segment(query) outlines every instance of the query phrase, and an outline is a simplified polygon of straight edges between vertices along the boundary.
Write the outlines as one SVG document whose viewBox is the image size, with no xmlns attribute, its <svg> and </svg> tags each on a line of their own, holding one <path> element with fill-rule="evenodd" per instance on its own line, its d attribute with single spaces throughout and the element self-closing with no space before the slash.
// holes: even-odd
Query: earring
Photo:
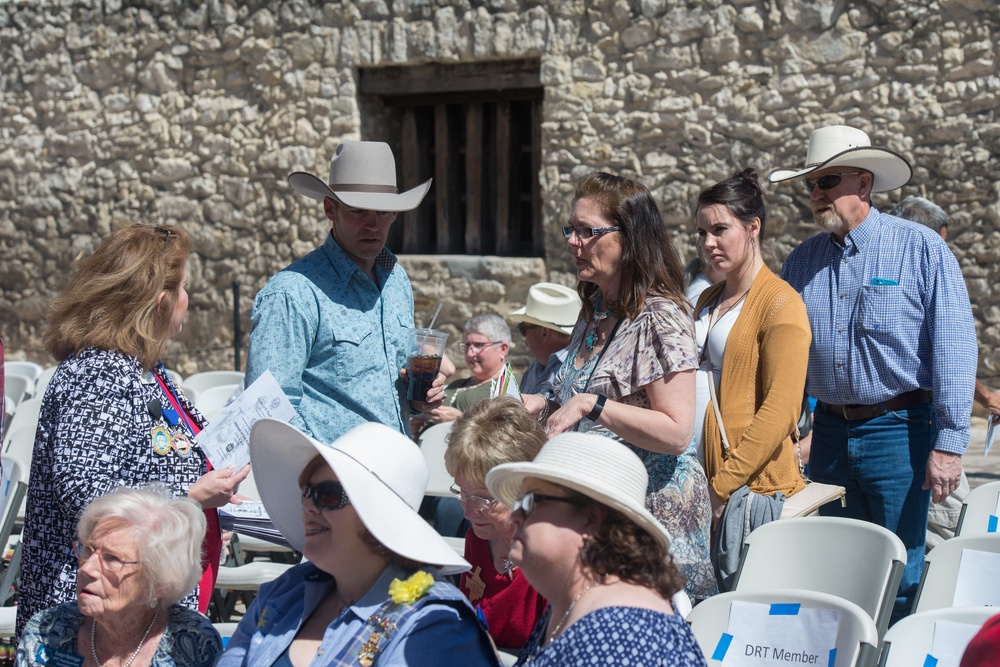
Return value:
<svg viewBox="0 0 1000 667">
<path fill-rule="evenodd" d="M 152 609 L 156 609 L 158 606 L 158 601 L 156 600 L 151 600 L 149 604 L 149 608 Z"/>
</svg>

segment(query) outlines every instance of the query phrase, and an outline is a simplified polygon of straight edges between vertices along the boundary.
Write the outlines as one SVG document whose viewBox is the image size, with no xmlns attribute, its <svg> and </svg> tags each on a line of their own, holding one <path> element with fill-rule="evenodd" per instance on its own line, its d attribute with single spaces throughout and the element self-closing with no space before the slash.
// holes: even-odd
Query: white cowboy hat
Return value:
<svg viewBox="0 0 1000 667">
<path fill-rule="evenodd" d="M 775 169 L 768 176 L 768 180 L 773 183 L 799 178 L 819 170 L 831 167 L 853 167 L 873 173 L 873 192 L 889 191 L 904 186 L 912 177 L 912 168 L 904 157 L 888 148 L 872 146 L 869 136 L 863 131 L 849 126 L 838 125 L 815 129 L 810 136 L 805 169 Z"/>
<path fill-rule="evenodd" d="M 330 172 L 328 184 L 308 172 L 293 172 L 287 179 L 292 188 L 301 194 L 320 201 L 330 197 L 350 207 L 368 210 L 395 212 L 408 211 L 418 206 L 430 188 L 432 178 L 405 193 L 399 194 L 397 186 L 395 161 L 391 148 L 385 142 L 357 141 L 346 141 L 338 145 L 330 162 Z"/>
<path fill-rule="evenodd" d="M 543 282 L 532 285 L 529 289 L 525 306 L 511 313 L 509 317 L 512 321 L 530 323 L 546 328 L 570 334 L 578 318 L 581 307 L 581 301 L 575 289 L 554 283 Z"/>
<path fill-rule="evenodd" d="M 493 468 L 486 476 L 486 485 L 492 495 L 510 508 L 520 498 L 523 480 L 531 477 L 569 488 L 621 513 L 643 530 L 653 536 L 669 552 L 670 538 L 663 526 L 644 506 L 649 476 L 642 461 L 624 445 L 607 437 L 594 434 L 567 432 L 558 435 L 546 442 L 533 461 L 502 464 Z"/>
<path fill-rule="evenodd" d="M 260 497 L 273 523 L 295 550 L 302 551 L 305 543 L 299 474 L 317 454 L 321 455 L 341 483 L 361 521 L 376 540 L 391 551 L 408 559 L 435 566 L 445 575 L 467 571 L 471 566 L 417 513 L 428 482 L 428 471 L 418 446 L 399 432 L 382 424 L 370 423 L 355 426 L 327 447 L 285 422 L 261 418 L 252 427 L 249 440 L 251 460 Z"/>
</svg>

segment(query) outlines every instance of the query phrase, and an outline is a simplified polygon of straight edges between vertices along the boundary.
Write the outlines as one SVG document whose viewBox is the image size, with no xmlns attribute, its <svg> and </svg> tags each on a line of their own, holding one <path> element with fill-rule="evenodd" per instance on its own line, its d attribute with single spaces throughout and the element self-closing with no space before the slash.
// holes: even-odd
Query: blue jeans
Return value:
<svg viewBox="0 0 1000 667">
<path fill-rule="evenodd" d="M 821 515 L 855 518 L 879 524 L 894 532 L 903 542 L 907 551 L 907 560 L 890 623 L 910 614 L 924 563 L 927 518 L 931 493 L 921 488 L 925 480 L 926 464 L 937 434 L 932 405 L 928 404 L 888 413 L 866 421 L 851 421 L 827 412 L 821 404 L 815 412 L 812 446 L 810 457 L 810 476 L 814 481 L 843 485 L 846 489 L 846 508 L 838 503 L 829 503 L 820 508 Z"/>
</svg>

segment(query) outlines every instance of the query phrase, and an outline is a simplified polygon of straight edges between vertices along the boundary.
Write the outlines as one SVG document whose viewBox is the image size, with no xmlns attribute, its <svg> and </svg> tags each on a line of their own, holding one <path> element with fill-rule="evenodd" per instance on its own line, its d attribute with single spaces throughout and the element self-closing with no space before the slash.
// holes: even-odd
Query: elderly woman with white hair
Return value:
<svg viewBox="0 0 1000 667">
<path fill-rule="evenodd" d="M 200 505 L 189 499 L 170 496 L 169 489 L 153 486 L 142 489 L 120 487 L 90 503 L 79 520 L 74 551 L 79 562 L 76 580 L 77 599 L 36 613 L 28 622 L 16 654 L 17 667 L 51 664 L 84 667 L 211 667 L 223 650 L 219 635 L 206 617 L 177 603 L 196 586 L 201 576 L 201 546 L 207 523 Z"/>
<path fill-rule="evenodd" d="M 261 419 L 250 430 L 251 465 L 268 473 L 257 478 L 261 499 L 273 523 L 293 547 L 308 559 L 262 587 L 231 638 L 217 667 L 325 667 L 329 666 L 494 667 L 498 660 L 489 638 L 464 595 L 440 576 L 469 570 L 469 565 L 417 513 L 429 476 L 418 447 L 398 431 L 378 423 L 357 425 L 327 447 L 285 423 Z"/>
</svg>

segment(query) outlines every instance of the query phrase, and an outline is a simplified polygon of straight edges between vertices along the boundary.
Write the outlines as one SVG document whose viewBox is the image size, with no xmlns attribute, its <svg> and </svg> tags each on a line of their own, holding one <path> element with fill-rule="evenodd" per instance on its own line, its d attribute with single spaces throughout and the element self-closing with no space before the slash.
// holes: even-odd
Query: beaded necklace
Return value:
<svg viewBox="0 0 1000 667">
<path fill-rule="evenodd" d="M 602 311 L 602 297 L 598 296 L 595 306 L 593 317 L 589 326 L 585 341 L 585 345 L 588 352 L 592 351 L 597 343 L 599 326 L 603 320 L 612 315 L 612 311 L 608 309 Z"/>
</svg>

